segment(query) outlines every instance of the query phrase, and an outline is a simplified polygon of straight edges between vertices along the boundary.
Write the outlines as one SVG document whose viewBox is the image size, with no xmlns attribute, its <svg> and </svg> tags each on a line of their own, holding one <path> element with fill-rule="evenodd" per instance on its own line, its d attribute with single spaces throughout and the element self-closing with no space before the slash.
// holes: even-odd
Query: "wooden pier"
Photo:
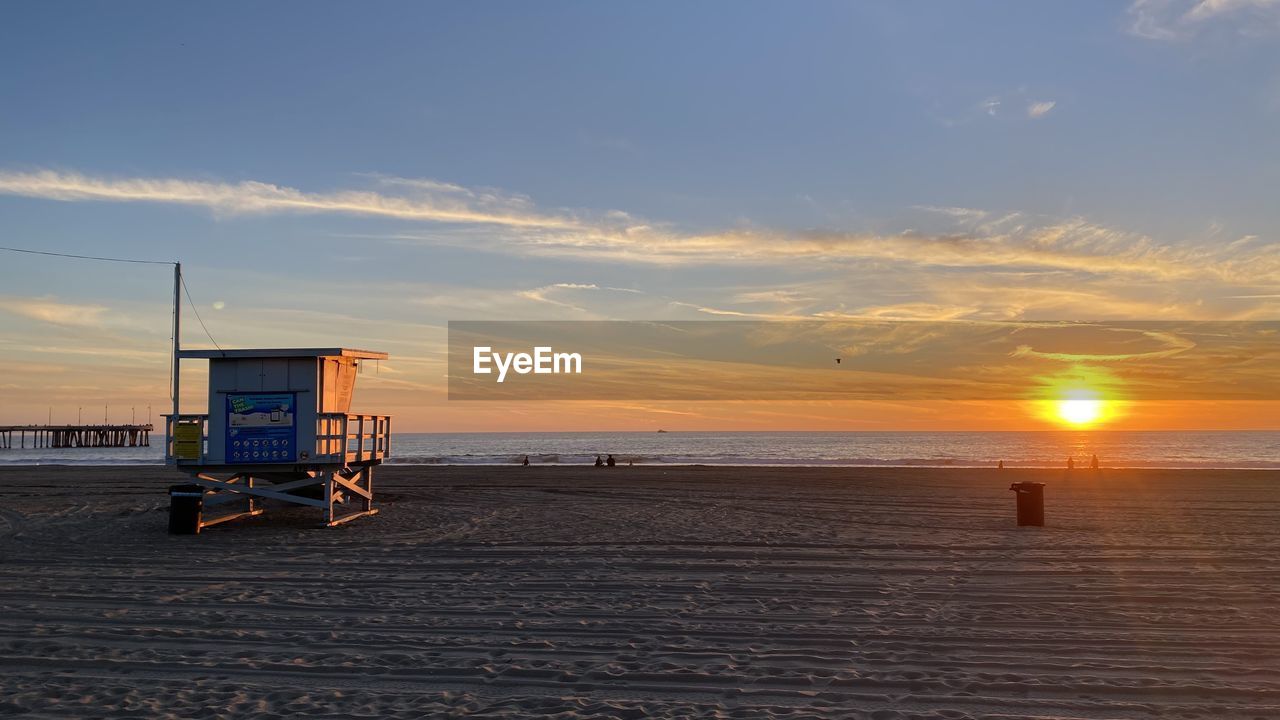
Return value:
<svg viewBox="0 0 1280 720">
<path fill-rule="evenodd" d="M 0 449 L 27 448 L 135 447 L 150 446 L 149 437 L 153 428 L 151 424 L 103 425 L 46 425 L 0 426 Z"/>
</svg>

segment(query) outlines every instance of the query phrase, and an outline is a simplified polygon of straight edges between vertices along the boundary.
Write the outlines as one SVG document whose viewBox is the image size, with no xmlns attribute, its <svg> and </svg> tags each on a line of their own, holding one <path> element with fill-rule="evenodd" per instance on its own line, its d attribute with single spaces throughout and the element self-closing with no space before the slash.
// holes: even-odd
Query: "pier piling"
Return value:
<svg viewBox="0 0 1280 720">
<path fill-rule="evenodd" d="M 0 449 L 21 449 L 103 447 L 150 447 L 150 434 L 153 429 L 152 424 L 138 424 L 116 425 L 100 424 L 96 425 L 46 425 L 0 426 Z M 28 435 L 32 436 L 28 446 Z"/>
</svg>

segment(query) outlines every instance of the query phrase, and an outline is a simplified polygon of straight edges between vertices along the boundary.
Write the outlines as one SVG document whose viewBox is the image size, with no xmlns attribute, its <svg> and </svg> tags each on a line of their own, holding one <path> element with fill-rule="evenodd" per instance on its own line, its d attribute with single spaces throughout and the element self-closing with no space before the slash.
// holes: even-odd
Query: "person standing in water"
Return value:
<svg viewBox="0 0 1280 720">
<path fill-rule="evenodd" d="M 1070 470 L 1074 469 L 1075 465 L 1074 460 L 1072 457 L 1068 457 L 1067 465 L 1067 469 Z"/>
<path fill-rule="evenodd" d="M 1094 470 L 1098 470 L 1100 466 L 1098 457 L 1093 453 L 1090 466 Z"/>
</svg>

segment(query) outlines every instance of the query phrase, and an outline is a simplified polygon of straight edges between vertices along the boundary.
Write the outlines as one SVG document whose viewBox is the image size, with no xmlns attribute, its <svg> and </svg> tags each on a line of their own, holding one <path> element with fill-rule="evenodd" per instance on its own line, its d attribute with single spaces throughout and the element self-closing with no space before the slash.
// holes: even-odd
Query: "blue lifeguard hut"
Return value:
<svg viewBox="0 0 1280 720">
<path fill-rule="evenodd" d="M 209 361 L 208 413 L 166 415 L 166 465 L 191 475 L 192 483 L 172 490 L 170 532 L 199 532 L 203 527 L 265 512 L 262 500 L 320 508 L 324 525 L 332 526 L 378 512 L 373 505 L 372 471 L 388 457 L 390 449 L 390 416 L 350 413 L 354 387 L 363 362 L 387 359 L 386 353 L 344 348 L 181 350 L 175 351 L 175 380 L 180 359 L 203 359 Z M 230 511 L 206 518 L 204 511 L 234 503 L 245 503 Z"/>
</svg>

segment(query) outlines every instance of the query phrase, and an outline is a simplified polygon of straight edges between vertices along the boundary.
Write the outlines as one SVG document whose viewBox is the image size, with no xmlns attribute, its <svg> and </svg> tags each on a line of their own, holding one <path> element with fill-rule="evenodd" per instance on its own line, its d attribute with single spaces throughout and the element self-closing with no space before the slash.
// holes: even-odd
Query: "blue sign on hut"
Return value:
<svg viewBox="0 0 1280 720">
<path fill-rule="evenodd" d="M 341 348 L 293 349 L 178 350 L 176 359 L 205 359 L 209 360 L 208 412 L 204 414 L 175 414 L 166 416 L 166 464 L 192 476 L 192 484 L 172 488 L 170 530 L 176 533 L 197 533 L 204 527 L 264 512 L 263 500 L 320 508 L 325 526 L 331 526 L 378 512 L 373 506 L 372 470 L 389 455 L 390 416 L 349 413 L 361 361 L 386 359 L 386 353 Z M 236 508 L 207 519 L 204 511 L 226 505 Z"/>
</svg>

